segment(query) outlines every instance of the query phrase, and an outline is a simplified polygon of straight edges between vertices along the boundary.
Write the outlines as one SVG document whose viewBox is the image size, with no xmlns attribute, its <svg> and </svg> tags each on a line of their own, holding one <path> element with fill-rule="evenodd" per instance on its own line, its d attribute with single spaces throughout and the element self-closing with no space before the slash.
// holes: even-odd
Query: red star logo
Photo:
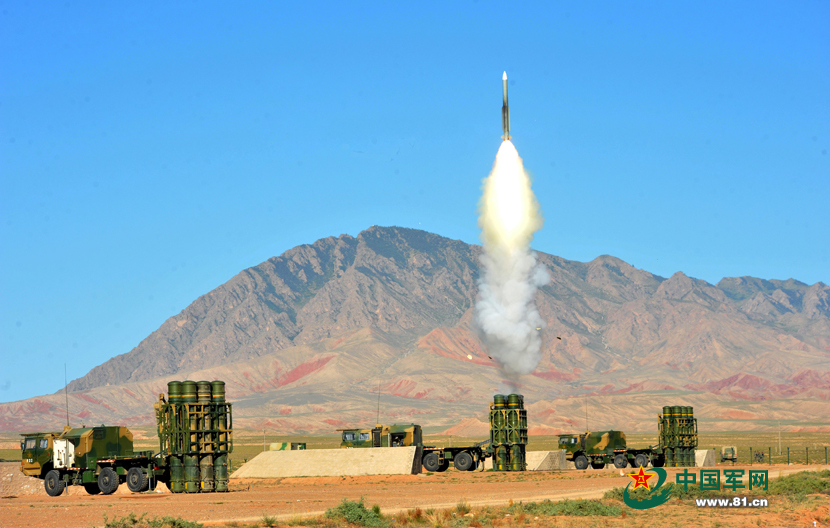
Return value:
<svg viewBox="0 0 830 528">
<path fill-rule="evenodd" d="M 633 489 L 635 490 L 639 487 L 646 487 L 646 489 L 650 491 L 650 487 L 648 484 L 648 479 L 654 476 L 653 474 L 646 474 L 644 471 L 643 466 L 640 466 L 638 473 L 634 473 L 627 475 L 634 480 L 635 484 Z"/>
</svg>

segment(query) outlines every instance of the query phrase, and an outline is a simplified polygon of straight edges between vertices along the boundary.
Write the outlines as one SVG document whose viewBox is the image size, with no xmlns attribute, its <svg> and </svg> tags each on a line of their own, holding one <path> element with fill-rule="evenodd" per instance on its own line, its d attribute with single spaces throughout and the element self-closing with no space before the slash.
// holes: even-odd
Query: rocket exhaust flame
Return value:
<svg viewBox="0 0 830 528">
<path fill-rule="evenodd" d="M 519 375 L 532 373 L 541 359 L 541 336 L 539 330 L 545 326 L 533 300 L 537 289 L 548 282 L 549 277 L 545 268 L 537 263 L 535 254 L 530 248 L 533 234 L 543 226 L 543 219 L 535 196 L 531 188 L 531 181 L 512 142 L 505 138 L 499 150 L 491 173 L 483 182 L 483 192 L 479 205 L 479 224 L 484 251 L 481 257 L 482 273 L 479 283 L 479 295 L 475 308 L 476 325 L 491 357 L 500 364 L 507 377 L 515 381 Z"/>
</svg>

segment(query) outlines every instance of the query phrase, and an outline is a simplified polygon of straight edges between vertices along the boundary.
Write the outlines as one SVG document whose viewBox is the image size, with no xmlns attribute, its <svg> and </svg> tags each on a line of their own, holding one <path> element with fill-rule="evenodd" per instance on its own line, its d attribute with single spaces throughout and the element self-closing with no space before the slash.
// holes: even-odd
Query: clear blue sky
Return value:
<svg viewBox="0 0 830 528">
<path fill-rule="evenodd" d="M 297 245 L 331 235 L 356 234 L 374 224 L 418 228 L 477 244 L 476 208 L 482 178 L 488 174 L 500 142 L 501 71 L 509 73 L 513 140 L 529 171 L 547 222 L 533 244 L 539 250 L 582 262 L 607 253 L 666 278 L 677 271 L 715 283 L 726 275 L 830 282 L 830 4 L 826 2 L 703 2 L 601 3 L 479 2 L 2 2 L 0 14 L 0 402 L 60 390 L 66 361 L 71 380 L 113 356 L 124 353 L 190 303 L 239 272 Z"/>
</svg>

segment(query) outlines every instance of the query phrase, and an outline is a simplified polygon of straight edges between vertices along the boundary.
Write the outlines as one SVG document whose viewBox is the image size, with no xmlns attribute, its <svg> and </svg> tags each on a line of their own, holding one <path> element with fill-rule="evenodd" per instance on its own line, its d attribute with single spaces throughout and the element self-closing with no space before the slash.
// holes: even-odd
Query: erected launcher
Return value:
<svg viewBox="0 0 830 528">
<path fill-rule="evenodd" d="M 523 396 L 518 394 L 511 394 L 507 396 L 496 394 L 490 408 L 489 414 L 490 428 L 490 439 L 491 447 L 494 451 L 494 459 L 493 466 L 496 471 L 526 471 L 525 455 L 527 440 L 527 415 L 523 405 Z"/>
<path fill-rule="evenodd" d="M 204 381 L 196 382 L 188 380 L 183 382 L 173 381 L 168 383 L 168 398 L 166 402 L 163 394 L 159 394 L 159 400 L 155 405 L 161 454 L 169 457 L 170 479 L 170 491 L 174 493 L 221 492 L 228 492 L 228 454 L 233 451 L 232 423 L 232 404 L 225 402 L 225 383 L 221 381 Z"/>
<path fill-rule="evenodd" d="M 665 455 L 665 465 L 669 467 L 695 467 L 695 451 L 698 444 L 697 431 L 697 422 L 693 414 L 693 407 L 687 406 L 664 406 L 662 415 L 658 414 L 659 434 L 659 447 Z"/>
</svg>

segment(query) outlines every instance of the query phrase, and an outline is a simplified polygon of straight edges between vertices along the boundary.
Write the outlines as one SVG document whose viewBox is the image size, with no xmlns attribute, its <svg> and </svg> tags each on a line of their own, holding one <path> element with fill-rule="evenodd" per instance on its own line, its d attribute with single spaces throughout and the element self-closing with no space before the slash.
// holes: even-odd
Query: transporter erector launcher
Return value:
<svg viewBox="0 0 830 528">
<path fill-rule="evenodd" d="M 503 75 L 503 105 L 502 109 L 503 135 L 501 136 L 504 141 L 511 139 L 510 132 L 510 123 L 508 99 L 508 93 L 507 76 L 505 71 Z"/>
</svg>

